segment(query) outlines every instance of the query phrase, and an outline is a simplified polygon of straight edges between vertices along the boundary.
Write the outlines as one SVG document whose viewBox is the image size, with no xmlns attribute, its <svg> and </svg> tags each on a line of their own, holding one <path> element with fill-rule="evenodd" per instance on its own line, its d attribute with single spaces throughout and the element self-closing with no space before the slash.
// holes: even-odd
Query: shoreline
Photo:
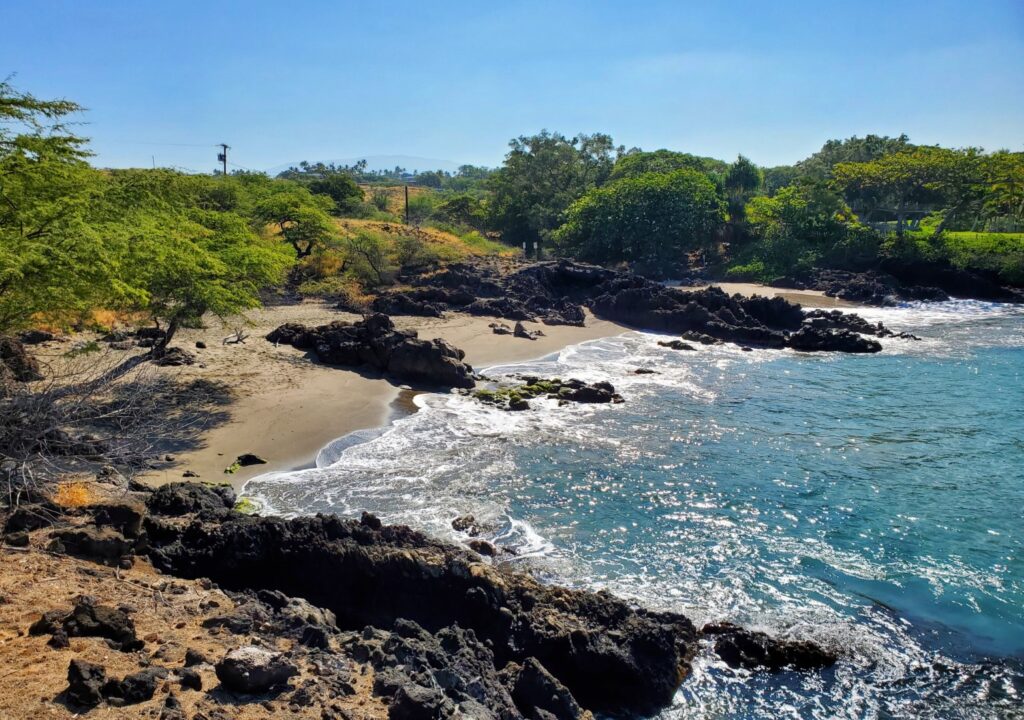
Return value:
<svg viewBox="0 0 1024 720">
<path fill-rule="evenodd" d="M 319 364 L 302 351 L 265 341 L 264 335 L 286 321 L 318 326 L 336 320 L 356 320 L 359 316 L 336 310 L 321 301 L 264 308 L 248 316 L 248 343 L 224 346 L 220 340 L 229 330 L 221 327 L 182 331 L 174 343 L 198 354 L 197 365 L 165 369 L 185 381 L 197 379 L 222 382 L 230 389 L 233 398 L 225 408 L 226 419 L 203 430 L 198 445 L 173 454 L 173 461 L 141 474 L 139 479 L 153 486 L 181 480 L 229 483 L 238 492 L 254 476 L 313 467 L 318 453 L 329 444 L 357 430 L 384 427 L 407 411 L 412 395 L 431 390 L 415 390 L 394 383 L 377 374 Z M 498 319 L 452 313 L 443 318 L 393 316 L 397 328 L 416 330 L 423 339 L 442 338 L 466 352 L 466 361 L 475 368 L 533 360 L 582 342 L 628 332 L 631 328 L 587 314 L 585 327 L 526 324 L 532 330 L 540 329 L 546 334 L 534 340 L 494 334 L 489 326 Z M 242 453 L 254 453 L 267 463 L 243 467 L 230 474 L 223 472 Z M 198 340 L 207 344 L 206 349 L 192 350 Z M 198 476 L 183 477 L 187 470 Z"/>
<path fill-rule="evenodd" d="M 318 326 L 337 320 L 358 320 L 359 316 L 335 309 L 323 301 L 309 301 L 294 305 L 271 306 L 249 313 L 245 327 L 248 343 L 224 346 L 221 341 L 230 328 L 222 326 L 180 331 L 175 344 L 192 350 L 198 340 L 208 347 L 197 351 L 197 365 L 171 369 L 182 379 L 203 379 L 226 383 L 232 394 L 226 420 L 203 430 L 197 446 L 174 454 L 174 460 L 140 475 L 140 479 L 154 486 L 185 479 L 230 484 L 240 494 L 248 481 L 260 475 L 313 468 L 319 452 L 337 440 L 359 430 L 385 427 L 416 410 L 411 398 L 430 389 L 414 389 L 394 383 L 379 374 L 321 364 L 296 348 L 268 343 L 263 336 L 286 321 Z M 489 326 L 495 322 L 514 323 L 495 318 L 449 313 L 443 318 L 398 316 L 392 318 L 399 329 L 415 329 L 422 339 L 442 338 L 466 353 L 466 361 L 476 369 L 535 360 L 576 344 L 637 330 L 627 325 L 597 318 L 587 310 L 585 327 L 525 323 L 532 330 L 540 329 L 546 334 L 533 340 L 494 334 Z M 730 294 L 777 296 L 812 307 L 855 307 L 855 303 L 829 298 L 820 292 L 768 287 L 752 283 L 712 283 L 683 290 L 717 285 Z M 261 456 L 267 463 L 243 467 L 230 474 L 223 472 L 243 452 Z M 182 476 L 187 470 L 197 474 L 191 478 Z"/>
</svg>

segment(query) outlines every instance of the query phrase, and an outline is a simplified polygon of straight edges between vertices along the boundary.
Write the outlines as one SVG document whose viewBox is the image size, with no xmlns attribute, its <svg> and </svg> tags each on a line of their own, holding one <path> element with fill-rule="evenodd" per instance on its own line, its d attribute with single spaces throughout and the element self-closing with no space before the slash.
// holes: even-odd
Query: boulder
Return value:
<svg viewBox="0 0 1024 720">
<path fill-rule="evenodd" d="M 134 542 L 128 540 L 120 532 L 108 527 L 92 527 L 84 526 L 61 529 L 51 533 L 51 538 L 60 543 L 68 554 L 106 564 L 118 564 L 125 558 L 131 555 L 134 548 Z"/>
<path fill-rule="evenodd" d="M 514 702 L 526 718 L 544 718 L 549 716 L 563 720 L 581 719 L 587 716 L 570 692 L 534 658 L 530 657 L 525 660 L 522 665 L 511 664 L 502 674 Z"/>
<path fill-rule="evenodd" d="M 526 329 L 522 322 L 516 322 L 513 331 L 513 336 L 515 337 L 527 339 L 531 340 L 535 340 L 537 336 L 536 334 Z"/>
<path fill-rule="evenodd" d="M 140 503 L 124 501 L 89 507 L 93 515 L 93 522 L 99 527 L 109 527 L 120 533 L 126 538 L 138 538 L 141 533 L 143 520 L 146 510 L 145 506 Z"/>
<path fill-rule="evenodd" d="M 180 686 L 184 689 L 189 689 L 198 691 L 202 691 L 202 678 L 198 671 L 190 667 L 186 667 L 176 671 Z"/>
<path fill-rule="evenodd" d="M 69 701 L 74 705 L 86 708 L 96 707 L 103 700 L 102 689 L 106 681 L 106 672 L 102 666 L 80 659 L 75 659 L 70 662 L 67 674 L 68 686 L 65 692 Z"/>
<path fill-rule="evenodd" d="M 415 331 L 398 331 L 387 315 L 376 313 L 357 323 L 337 322 L 313 328 L 294 325 L 282 325 L 266 337 L 273 342 L 289 342 L 296 347 L 312 348 L 320 361 L 329 364 L 344 366 L 365 366 L 391 375 L 401 381 L 436 386 L 468 388 L 473 386 L 472 368 L 463 362 L 464 353 L 443 340 L 419 340 Z"/>
<path fill-rule="evenodd" d="M 18 336 L 18 340 L 26 345 L 34 345 L 49 342 L 55 340 L 56 336 L 52 333 L 44 330 L 34 329 L 22 332 Z"/>
<path fill-rule="evenodd" d="M 427 317 L 443 317 L 442 307 L 434 303 L 419 299 L 405 293 L 397 292 L 378 296 L 371 304 L 372 312 L 383 313 L 390 315 L 405 315 Z"/>
<path fill-rule="evenodd" d="M 249 645 L 232 650 L 215 665 L 216 674 L 224 688 L 232 692 L 247 694 L 258 694 L 283 685 L 298 672 L 297 668 L 280 653 Z"/>
<path fill-rule="evenodd" d="M 109 679 L 103 686 L 102 693 L 107 700 L 109 704 L 117 706 L 128 705 L 144 702 L 152 698 L 156 692 L 159 682 L 168 676 L 168 671 L 161 667 L 151 667 L 126 676 L 120 680 Z"/>
<path fill-rule="evenodd" d="M 838 660 L 836 655 L 809 641 L 791 641 L 772 638 L 764 633 L 748 630 L 729 623 L 705 624 L 700 633 L 714 638 L 714 648 L 717 655 L 731 667 L 750 669 L 766 669 L 773 672 L 788 668 L 799 670 L 814 670 L 832 666 Z"/>
<path fill-rule="evenodd" d="M 44 501 L 39 503 L 35 503 L 18 506 L 7 518 L 4 525 L 4 532 L 8 534 L 24 531 L 29 532 L 52 526 L 61 514 L 61 509 L 50 501 Z"/>
<path fill-rule="evenodd" d="M 258 455 L 251 453 L 245 453 L 236 457 L 236 463 L 241 467 L 245 467 L 249 466 L 267 464 L 267 461 Z"/>
<path fill-rule="evenodd" d="M 176 482 L 162 485 L 153 492 L 145 502 L 150 514 L 175 517 L 188 514 L 203 513 L 214 516 L 223 515 L 234 507 L 236 499 L 233 489 L 227 485 L 212 485 L 204 483 Z"/>
<path fill-rule="evenodd" d="M 102 605 L 96 605 L 90 597 L 81 597 L 76 602 L 71 612 L 61 620 L 61 627 L 68 637 L 99 637 L 107 639 L 112 648 L 126 652 L 131 652 L 142 648 L 145 644 L 136 637 L 134 622 L 123 610 Z"/>
<path fill-rule="evenodd" d="M 397 346 L 391 354 L 387 367 L 388 372 L 402 380 L 447 387 L 470 388 L 476 384 L 472 376 L 472 368 L 463 362 L 464 352 L 456 348 L 443 339 L 436 339 L 429 341 L 411 339 Z"/>
<path fill-rule="evenodd" d="M 11 378 L 17 382 L 29 382 L 43 379 L 38 361 L 30 355 L 21 341 L 11 336 L 0 335 L 0 365 L 7 369 Z"/>
<path fill-rule="evenodd" d="M 189 668 L 199 665 L 213 665 L 212 661 L 206 657 L 203 653 L 194 649 L 190 648 L 186 650 L 184 661 L 184 667 Z"/>
<path fill-rule="evenodd" d="M 673 340 L 671 341 L 658 341 L 658 345 L 664 347 L 675 350 L 684 351 L 693 351 L 697 348 L 681 340 Z"/>
<path fill-rule="evenodd" d="M 454 530 L 472 535 L 477 534 L 476 521 L 475 517 L 471 514 L 467 514 L 456 517 L 451 523 L 451 526 Z"/>
<path fill-rule="evenodd" d="M 4 536 L 4 542 L 7 546 L 24 548 L 29 546 L 30 542 L 30 538 L 27 532 L 23 531 L 17 531 L 19 532 L 9 533 Z"/>
</svg>

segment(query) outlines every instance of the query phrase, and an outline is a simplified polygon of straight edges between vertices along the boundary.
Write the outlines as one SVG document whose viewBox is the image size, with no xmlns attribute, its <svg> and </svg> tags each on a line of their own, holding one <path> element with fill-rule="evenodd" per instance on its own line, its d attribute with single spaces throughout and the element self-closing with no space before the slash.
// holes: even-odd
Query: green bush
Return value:
<svg viewBox="0 0 1024 720">
<path fill-rule="evenodd" d="M 399 266 L 404 269 L 421 269 L 439 264 L 441 257 L 437 250 L 431 247 L 420 237 L 413 235 L 402 235 L 397 238 L 395 242 L 396 259 Z"/>
<path fill-rule="evenodd" d="M 742 265 L 735 265 L 727 269 L 725 275 L 727 279 L 739 282 L 762 282 L 769 279 L 767 270 L 762 260 L 758 259 Z"/>
</svg>

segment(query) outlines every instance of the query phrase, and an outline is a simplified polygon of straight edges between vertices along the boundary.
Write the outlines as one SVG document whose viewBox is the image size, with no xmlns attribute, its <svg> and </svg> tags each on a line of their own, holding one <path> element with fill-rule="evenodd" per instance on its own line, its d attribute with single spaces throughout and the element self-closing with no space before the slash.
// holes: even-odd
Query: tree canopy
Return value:
<svg viewBox="0 0 1024 720">
<path fill-rule="evenodd" d="M 520 137 L 512 140 L 504 165 L 490 177 L 489 184 L 492 195 L 490 206 L 491 222 L 502 234 L 505 241 L 514 245 L 525 243 L 531 251 L 534 243 L 543 243 L 561 222 L 563 213 L 570 204 L 589 190 L 604 183 L 611 173 L 617 155 L 623 148 L 616 148 L 609 136 L 600 134 L 590 135 L 581 134 L 571 139 L 545 130 L 537 135 Z"/>
<path fill-rule="evenodd" d="M 650 173 L 618 181 L 589 192 L 569 208 L 565 223 L 554 235 L 560 252 L 596 262 L 619 262 L 666 263 L 671 266 L 684 264 L 687 253 L 707 247 L 725 219 L 724 204 L 711 180 L 698 170 L 684 169 L 666 174 Z"/>
<path fill-rule="evenodd" d="M 652 152 L 631 151 L 618 158 L 609 177 L 611 181 L 627 178 L 632 178 L 649 173 L 668 173 L 683 169 L 694 169 L 710 174 L 724 175 L 728 167 L 727 163 L 713 158 L 696 156 L 688 153 L 660 149 Z"/>
<path fill-rule="evenodd" d="M 96 308 L 144 312 L 168 325 L 160 349 L 169 342 L 177 326 L 196 322 L 206 312 L 225 316 L 259 304 L 258 289 L 279 282 L 290 261 L 274 243 L 263 242 L 246 210 L 254 204 L 249 196 L 267 189 L 260 180 L 187 175 L 167 170 L 124 170 L 100 172 L 86 164 L 86 141 L 70 132 L 65 119 L 80 108 L 66 101 L 42 101 L 0 82 L 0 332 L 9 332 L 39 321 L 66 324 Z"/>
</svg>

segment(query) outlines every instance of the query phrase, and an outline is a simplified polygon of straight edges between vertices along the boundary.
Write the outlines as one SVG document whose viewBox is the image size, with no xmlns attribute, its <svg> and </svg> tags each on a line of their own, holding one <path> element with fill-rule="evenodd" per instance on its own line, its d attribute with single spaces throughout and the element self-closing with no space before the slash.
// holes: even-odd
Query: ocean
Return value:
<svg viewBox="0 0 1024 720">
<path fill-rule="evenodd" d="M 700 654 L 665 718 L 999 718 L 1024 716 L 1024 307 L 966 301 L 856 311 L 922 340 L 885 339 L 880 355 L 805 354 L 722 345 L 681 352 L 657 346 L 665 336 L 636 332 L 577 345 L 535 362 L 488 368 L 490 378 L 524 374 L 612 382 L 625 399 L 623 405 L 565 405 L 540 399 L 529 412 L 505 412 L 456 394 L 417 395 L 418 411 L 381 428 L 355 432 L 322 450 L 315 469 L 260 476 L 247 483 L 244 493 L 278 514 L 375 512 L 386 522 L 405 523 L 439 537 L 465 540 L 450 527 L 453 517 L 471 512 L 496 543 L 518 551 L 510 561 L 552 582 L 612 592 L 649 607 L 685 613 L 697 623 L 726 620 L 788 638 L 807 639 L 841 650 L 842 660 L 827 672 L 766 674 L 731 670 L 706 650 Z M 634 374 L 642 366 L 658 374 Z"/>
</svg>

